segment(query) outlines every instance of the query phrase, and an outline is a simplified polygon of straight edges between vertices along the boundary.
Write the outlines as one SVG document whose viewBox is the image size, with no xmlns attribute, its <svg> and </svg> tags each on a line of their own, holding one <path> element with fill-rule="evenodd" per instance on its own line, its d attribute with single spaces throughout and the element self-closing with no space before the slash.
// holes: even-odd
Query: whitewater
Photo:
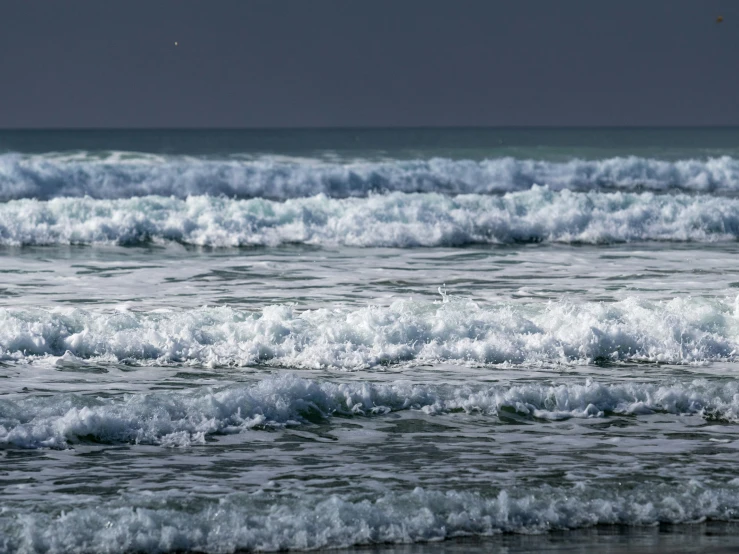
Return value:
<svg viewBox="0 0 739 554">
<path fill-rule="evenodd" d="M 634 156 L 621 156 L 595 160 L 581 159 L 554 161 L 505 157 L 493 159 L 469 160 L 440 157 L 425 159 L 346 159 L 268 155 L 194 156 L 151 154 L 135 152 L 95 152 L 79 151 L 38 154 L 0 153 L 0 199 L 78 197 L 113 199 L 152 195 L 182 197 L 202 195 L 283 200 L 322 194 L 336 198 L 363 197 L 373 192 L 436 192 L 446 194 L 490 194 L 526 190 L 536 184 L 547 185 L 554 190 L 590 191 L 595 190 L 642 190 L 664 192 L 676 191 L 733 194 L 739 193 L 739 159 L 728 155 L 699 159 L 664 160 Z"/>
<path fill-rule="evenodd" d="M 604 548 L 709 551 L 739 547 L 739 381 L 739 132 L 732 130 L 448 130 L 202 131 L 0 131 L 0 549 L 1 553 L 259 552 L 339 549 L 344 552 L 525 552 Z"/>
<path fill-rule="evenodd" d="M 438 193 L 373 195 L 365 199 L 333 199 L 323 195 L 280 202 L 261 199 L 231 200 L 222 197 L 198 196 L 181 199 L 151 196 L 122 200 L 64 199 L 10 201 L 0 206 L 0 245 L 37 245 L 109 243 L 125 245 L 169 241 L 209 247 L 268 246 L 287 244 L 411 247 L 453 246 L 536 242 L 605 243 L 652 240 L 705 242 L 737 239 L 739 235 L 739 199 L 693 197 L 685 195 L 657 196 L 653 194 L 556 192 L 535 185 L 528 191 L 496 196 L 464 195 L 453 198 Z"/>
<path fill-rule="evenodd" d="M 527 305 L 492 305 L 484 309 L 472 302 L 450 301 L 443 303 L 397 301 L 386 308 L 296 310 L 295 305 L 269 306 L 255 313 L 224 307 L 149 314 L 132 312 L 102 313 L 77 309 L 35 310 L 0 309 L 0 359 L 30 361 L 50 356 L 121 361 L 133 364 L 160 364 L 178 363 L 210 366 L 268 364 L 280 367 L 333 368 L 347 370 L 410 362 L 469 361 L 491 364 L 506 362 L 520 364 L 540 362 L 585 363 L 596 360 L 695 363 L 717 360 L 735 360 L 739 355 L 739 298 L 727 302 L 677 298 L 665 303 L 642 302 L 632 297 L 618 303 L 576 304 L 567 302 Z"/>
</svg>

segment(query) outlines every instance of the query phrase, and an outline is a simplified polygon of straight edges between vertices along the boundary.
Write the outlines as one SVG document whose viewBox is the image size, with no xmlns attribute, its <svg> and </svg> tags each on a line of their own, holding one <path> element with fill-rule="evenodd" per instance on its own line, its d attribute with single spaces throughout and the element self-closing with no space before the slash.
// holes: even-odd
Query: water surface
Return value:
<svg viewBox="0 0 739 554">
<path fill-rule="evenodd" d="M 227 552 L 341 548 L 389 552 L 444 551 L 718 551 L 736 548 L 734 524 L 738 514 L 739 365 L 739 203 L 739 130 L 725 129 L 539 129 L 0 132 L 0 460 L 0 552 Z"/>
</svg>

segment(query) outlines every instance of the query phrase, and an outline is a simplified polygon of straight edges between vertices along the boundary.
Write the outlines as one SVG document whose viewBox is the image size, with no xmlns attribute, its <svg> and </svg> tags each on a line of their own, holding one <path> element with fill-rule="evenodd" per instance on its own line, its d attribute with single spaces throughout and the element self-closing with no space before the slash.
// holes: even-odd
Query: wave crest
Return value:
<svg viewBox="0 0 739 554">
<path fill-rule="evenodd" d="M 573 418 L 598 418 L 610 414 L 642 415 L 656 413 L 699 415 L 712 420 L 739 422 L 739 385 L 735 383 L 712 383 L 705 380 L 658 385 L 650 383 L 601 384 L 591 381 L 581 384 L 544 385 L 538 384 L 451 387 L 413 384 L 404 380 L 386 384 L 321 382 L 284 374 L 265 379 L 253 385 L 236 385 L 220 390 L 205 388 L 187 392 L 163 392 L 127 395 L 123 398 L 107 399 L 68 395 L 24 398 L 16 401 L 0 399 L 0 442 L 24 448 L 63 448 L 83 440 L 111 443 L 127 442 L 179 446 L 204 443 L 208 435 L 244 432 L 253 429 L 295 425 L 327 419 L 335 415 L 372 417 L 410 408 L 438 415 L 455 411 L 505 417 L 513 413 L 520 417 L 544 420 L 559 420 Z"/>
<path fill-rule="evenodd" d="M 282 367 L 357 369 L 397 363 L 413 363 L 446 360 L 480 363 L 586 363 L 594 360 L 667 362 L 679 364 L 736 359 L 739 351 L 739 316 L 734 302 L 696 298 L 677 298 L 667 302 L 652 302 L 632 298 L 613 303 L 497 304 L 483 307 L 461 299 L 441 304 L 419 301 L 397 301 L 389 307 L 342 308 L 299 311 L 293 306 L 273 305 L 253 313 L 225 307 L 158 313 L 109 313 L 70 309 L 0 309 L 0 359 L 33 360 L 39 357 L 64 355 L 136 364 L 206 364 L 212 366 L 241 366 L 266 363 Z"/>
<path fill-rule="evenodd" d="M 117 200 L 72 199 L 68 198 L 47 201 L 19 200 L 0 204 L 0 245 L 90 244 L 108 243 L 129 245 L 160 241 L 176 241 L 187 244 L 218 247 L 271 246 L 288 243 L 332 245 L 407 247 L 420 246 L 457 246 L 476 243 L 489 244 L 525 242 L 606 243 L 649 240 L 698 241 L 734 240 L 739 238 L 739 200 L 705 196 L 553 191 L 545 187 L 534 187 L 530 190 L 498 196 L 465 195 L 450 197 L 434 193 L 373 195 L 367 198 L 333 199 L 323 195 L 280 202 L 261 199 L 237 200 L 200 196 L 185 199 L 152 197 Z"/>
<path fill-rule="evenodd" d="M 122 500 L 106 500 L 94 506 L 66 506 L 59 515 L 21 508 L 13 517 L 0 513 L 0 548 L 7 551 L 58 553 L 74 551 L 135 552 L 223 552 L 302 550 L 378 544 L 433 541 L 462 536 L 488 536 L 508 532 L 529 534 L 602 525 L 647 525 L 715 520 L 729 521 L 735 518 L 739 508 L 736 480 L 726 483 L 692 480 L 686 483 L 670 480 L 659 483 L 643 482 L 631 489 L 612 485 L 559 487 L 522 485 L 511 491 L 501 490 L 495 497 L 460 491 L 442 492 L 418 488 L 404 493 L 390 493 L 363 500 L 321 495 L 284 499 L 266 494 L 230 494 L 217 501 L 202 499 L 196 504 L 191 497 L 183 508 L 165 493 L 128 495 Z"/>
<path fill-rule="evenodd" d="M 618 157 L 599 160 L 574 160 L 563 162 L 501 158 L 480 161 L 447 159 L 332 162 L 318 159 L 265 156 L 248 159 L 241 158 L 219 159 L 116 152 L 106 154 L 82 152 L 74 155 L 52 154 L 36 155 L 0 154 L 0 201 L 25 198 L 88 197 L 106 199 L 153 195 L 184 197 L 195 195 L 224 195 L 229 197 L 285 199 L 323 194 L 333 197 L 365 196 L 373 192 L 435 192 L 447 194 L 486 194 L 525 190 L 536 184 L 547 185 L 554 190 L 566 189 L 584 191 L 603 189 L 631 191 L 635 190 L 739 193 L 739 160 L 727 156 L 703 160 L 695 159 L 668 161 L 635 157 Z"/>
</svg>

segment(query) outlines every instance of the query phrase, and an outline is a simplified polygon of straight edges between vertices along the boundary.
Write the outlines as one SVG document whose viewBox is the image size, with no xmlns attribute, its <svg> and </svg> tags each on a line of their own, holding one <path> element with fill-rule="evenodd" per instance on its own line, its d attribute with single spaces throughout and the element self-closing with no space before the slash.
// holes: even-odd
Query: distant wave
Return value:
<svg viewBox="0 0 739 554">
<path fill-rule="evenodd" d="M 47 201 L 21 200 L 0 203 L 0 245 L 95 244 L 104 243 L 127 245 L 166 241 L 213 247 L 268 246 L 290 243 L 317 245 L 338 245 L 399 247 L 546 242 L 599 244 L 649 240 L 706 242 L 739 239 L 739 200 L 703 195 L 656 195 L 652 193 L 578 193 L 535 187 L 530 190 L 497 196 L 473 195 L 447 196 L 434 193 L 373 195 L 366 198 L 334 199 L 322 195 L 279 202 L 261 199 L 235 200 L 219 197 L 201 196 L 184 199 L 151 196 L 140 198 L 108 200 L 58 198 Z"/>
<path fill-rule="evenodd" d="M 270 156 L 243 158 L 214 159 L 182 156 L 167 156 L 118 152 L 103 154 L 81 152 L 77 154 L 52 154 L 38 155 L 0 154 L 0 201 L 25 198 L 90 197 L 103 199 L 126 198 L 149 195 L 173 196 L 183 198 L 192 195 L 224 195 L 229 197 L 285 199 L 323 194 L 339 198 L 367 195 L 372 192 L 437 192 L 447 194 L 488 194 L 529 189 L 534 184 L 547 185 L 553 190 L 567 189 L 581 191 L 604 189 L 623 190 L 714 192 L 739 193 L 739 160 L 727 156 L 702 160 L 663 161 L 636 157 L 618 157 L 592 161 L 575 159 L 567 162 L 555 162 L 501 158 L 481 161 L 444 159 L 335 162 L 317 159 Z"/>
<path fill-rule="evenodd" d="M 0 308 L 0 360 L 26 362 L 49 360 L 60 364 L 93 361 L 150 365 L 248 366 L 256 364 L 295 368 L 335 368 L 349 370 L 396 364 L 409 364 L 447 361 L 489 364 L 571 364 L 631 361 L 682 364 L 739 360 L 739 306 L 738 302 L 687 297 L 656 303 L 631 298 L 616 303 L 505 303 L 482 306 L 461 299 L 439 304 L 423 301 L 398 301 L 388 307 L 318 309 L 299 312 L 294 306 L 272 305 L 255 312 L 215 306 L 183 311 L 144 313 L 131 312 L 113 313 L 75 309 L 42 309 Z"/>
</svg>

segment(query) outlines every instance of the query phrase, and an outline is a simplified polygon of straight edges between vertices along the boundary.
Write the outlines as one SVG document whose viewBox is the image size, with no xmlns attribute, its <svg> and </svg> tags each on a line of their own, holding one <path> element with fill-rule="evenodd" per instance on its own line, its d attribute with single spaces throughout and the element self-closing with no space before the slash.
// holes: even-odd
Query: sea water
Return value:
<svg viewBox="0 0 739 554">
<path fill-rule="evenodd" d="M 302 131 L 10 131 L 0 133 L 0 552 L 223 552 L 375 546 L 416 553 L 445 538 L 478 542 L 439 542 L 439 552 L 613 547 L 615 536 L 631 536 L 624 548 L 736 548 L 736 533 L 714 529 L 739 517 L 739 129 L 517 129 L 379 130 Z"/>
</svg>

